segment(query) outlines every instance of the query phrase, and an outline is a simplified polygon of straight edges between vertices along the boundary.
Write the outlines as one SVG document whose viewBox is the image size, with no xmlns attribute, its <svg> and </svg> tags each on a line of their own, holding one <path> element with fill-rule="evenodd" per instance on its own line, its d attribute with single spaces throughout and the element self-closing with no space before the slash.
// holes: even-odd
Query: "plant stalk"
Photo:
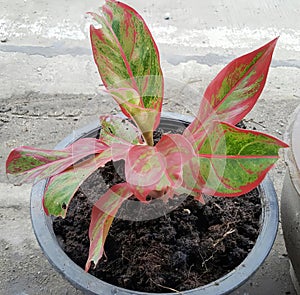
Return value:
<svg viewBox="0 0 300 295">
<path fill-rule="evenodd" d="M 153 131 L 148 131 L 143 133 L 143 137 L 145 141 L 148 144 L 146 145 L 152 146 L 154 145 L 153 136 Z"/>
</svg>

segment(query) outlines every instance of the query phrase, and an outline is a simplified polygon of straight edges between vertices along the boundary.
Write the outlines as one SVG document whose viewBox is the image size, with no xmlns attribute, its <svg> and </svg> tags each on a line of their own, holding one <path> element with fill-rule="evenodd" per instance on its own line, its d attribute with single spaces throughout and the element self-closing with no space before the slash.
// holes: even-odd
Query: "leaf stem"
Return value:
<svg viewBox="0 0 300 295">
<path fill-rule="evenodd" d="M 148 132 L 144 132 L 143 135 L 144 139 L 147 144 L 147 145 L 152 146 L 154 146 L 153 135 L 153 131 L 146 131 Z"/>
</svg>

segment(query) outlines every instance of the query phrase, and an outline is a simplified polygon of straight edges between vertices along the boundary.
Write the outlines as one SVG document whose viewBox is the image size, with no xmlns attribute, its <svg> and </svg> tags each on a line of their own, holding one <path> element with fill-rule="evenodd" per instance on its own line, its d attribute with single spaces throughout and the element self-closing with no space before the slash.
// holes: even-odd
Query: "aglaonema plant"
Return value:
<svg viewBox="0 0 300 295">
<path fill-rule="evenodd" d="M 225 197 L 234 197 L 247 193 L 258 185 L 277 160 L 279 148 L 288 147 L 285 143 L 271 136 L 255 131 L 242 129 L 235 127 L 254 106 L 265 84 L 272 56 L 277 38 L 258 49 L 234 60 L 223 69 L 208 86 L 201 101 L 198 113 L 193 121 L 182 134 L 164 134 L 155 146 L 153 140 L 153 132 L 159 125 L 163 99 L 164 83 L 158 49 L 147 26 L 141 16 L 132 8 L 122 3 L 112 0 L 107 0 L 100 15 L 92 13 L 93 18 L 100 24 L 100 28 L 90 27 L 90 35 L 94 58 L 107 92 L 111 94 L 126 117 L 108 115 L 100 117 L 101 123 L 101 134 L 99 139 L 91 138 L 80 139 L 63 150 L 47 150 L 24 146 L 12 150 L 7 160 L 6 167 L 7 173 L 16 176 L 24 182 L 49 178 L 44 192 L 43 203 L 45 212 L 50 215 L 65 217 L 69 205 L 75 193 L 84 180 L 100 167 L 111 161 L 125 160 L 125 181 L 112 186 L 93 206 L 89 231 L 90 247 L 86 268 L 88 272 L 92 262 L 95 266 L 104 253 L 104 244 L 115 215 L 124 201 L 134 195 L 141 202 L 149 202 L 147 197 L 168 199 L 185 192 L 204 203 L 203 194 Z"/>
</svg>

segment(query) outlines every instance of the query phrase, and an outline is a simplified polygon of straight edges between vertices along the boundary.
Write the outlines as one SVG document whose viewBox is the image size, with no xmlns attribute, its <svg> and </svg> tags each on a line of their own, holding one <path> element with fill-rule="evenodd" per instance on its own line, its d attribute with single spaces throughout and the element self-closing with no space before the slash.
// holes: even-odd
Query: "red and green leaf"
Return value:
<svg viewBox="0 0 300 295">
<path fill-rule="evenodd" d="M 156 190 L 162 179 L 164 178 L 165 172 L 167 168 L 165 158 L 161 154 L 157 152 L 156 148 L 145 145 L 141 145 L 137 146 L 132 146 L 128 153 L 125 163 L 125 171 L 126 181 L 133 187 L 137 187 L 140 192 L 143 188 L 148 192 L 152 190 Z"/>
<path fill-rule="evenodd" d="M 273 53 L 277 40 L 277 38 L 267 44 L 256 50 L 234 60 L 225 67 L 215 78 L 209 85 L 206 90 L 202 99 L 197 117 L 187 129 L 185 134 L 189 133 L 194 134 L 206 128 L 209 123 L 213 120 L 217 120 L 233 124 L 234 125 L 241 121 L 248 112 L 253 108 L 265 85 Z"/>
<path fill-rule="evenodd" d="M 202 191 L 205 184 L 205 182 L 200 173 L 200 162 L 198 157 L 193 157 L 192 159 L 183 166 L 183 175 L 182 188 L 186 194 L 192 195 L 193 196 L 203 203 L 204 203 L 202 196 Z"/>
<path fill-rule="evenodd" d="M 43 206 L 46 213 L 52 215 L 65 217 L 68 209 L 69 204 L 79 187 L 94 171 L 103 166 L 112 159 L 112 155 L 110 150 L 106 150 L 100 154 L 94 156 L 86 160 L 72 166 L 67 169 L 59 174 L 51 177 L 48 182 L 44 193 L 43 202 Z"/>
<path fill-rule="evenodd" d="M 165 191 L 167 188 L 172 186 L 172 182 L 176 181 L 173 175 L 174 180 L 168 173 L 169 169 L 167 166 L 168 165 L 166 157 L 155 147 L 150 146 L 146 145 L 139 145 L 137 146 L 133 146 L 129 149 L 125 163 L 125 174 L 126 180 L 131 189 L 135 196 L 137 198 L 142 202 L 146 202 L 146 198 L 151 191 Z"/>
<path fill-rule="evenodd" d="M 145 145 L 134 146 L 130 148 L 125 163 L 125 170 L 126 180 L 137 198 L 141 201 L 145 202 L 149 193 L 153 191 L 159 192 L 166 191 L 174 191 L 174 189 L 179 188 L 182 184 L 183 165 L 189 161 L 195 154 L 193 148 L 183 135 L 176 134 L 163 135 L 157 146 L 153 147 Z"/>
<path fill-rule="evenodd" d="M 90 155 L 101 153 L 109 148 L 107 145 L 94 138 L 85 138 L 77 141 L 63 150 L 53 150 L 39 149 L 25 146 L 14 149 L 8 157 L 6 164 L 6 173 L 17 176 L 19 181 L 23 183 L 35 180 L 38 180 L 59 174 L 72 165 L 83 158 Z"/>
<path fill-rule="evenodd" d="M 126 91 L 119 91 L 118 96 L 122 98 L 122 103 L 121 108 L 125 115 L 133 119 L 135 115 L 125 108 L 124 103 L 127 102 L 141 108 L 156 110 L 156 120 L 151 127 L 149 121 L 148 128 L 154 130 L 158 126 L 159 122 L 163 96 L 163 77 L 160 65 L 158 49 L 147 26 L 141 16 L 132 8 L 122 3 L 112 0 L 107 0 L 105 5 L 102 8 L 103 15 L 92 14 L 95 20 L 101 24 L 101 28 L 97 29 L 91 25 L 90 32 L 93 52 L 95 61 L 104 84 L 108 90 L 114 89 L 114 92 L 118 92 L 118 89 L 132 89 L 138 97 L 133 100 L 131 95 Z M 144 136 L 144 130 L 141 128 L 142 132 Z"/>
<path fill-rule="evenodd" d="M 153 130 L 157 127 L 157 123 L 159 123 L 160 117 L 160 113 L 156 109 L 146 108 L 142 107 L 142 106 L 131 103 L 134 99 L 128 101 L 124 100 L 123 92 L 130 93 L 135 93 L 134 89 L 113 89 L 109 91 L 109 92 L 118 103 L 120 106 L 124 114 L 131 114 L 128 116 L 132 119 L 142 132 L 144 139 L 148 145 L 153 146 Z M 133 95 L 129 97 L 134 97 Z"/>
<path fill-rule="evenodd" d="M 90 267 L 92 262 L 96 265 L 101 258 L 103 254 L 104 250 L 104 244 L 113 220 L 118 210 L 124 201 L 128 199 L 132 194 L 129 186 L 125 183 L 120 183 L 122 184 L 117 184 L 112 187 L 103 195 L 99 199 L 94 205 L 92 210 L 91 221 L 89 231 L 90 247 L 89 252 L 89 256 L 85 268 L 86 271 L 88 271 Z"/>
<path fill-rule="evenodd" d="M 136 144 L 141 143 L 139 130 L 129 121 L 127 119 L 116 116 L 110 115 L 100 116 L 101 124 L 101 141 L 102 141 L 109 145 L 113 143 L 118 143 L 124 141 L 131 144 Z"/>
<path fill-rule="evenodd" d="M 182 179 L 183 169 L 184 165 L 192 159 L 195 154 L 194 150 L 192 146 L 188 140 L 182 135 L 178 134 L 164 134 L 161 139 L 155 147 L 160 154 L 165 158 L 166 166 L 165 176 L 167 177 L 169 184 L 172 188 L 179 188 L 182 184 Z"/>
<path fill-rule="evenodd" d="M 259 132 L 241 129 L 226 123 L 215 122 L 210 134 L 206 138 L 203 144 L 198 152 L 199 170 L 198 182 L 200 183 L 204 181 L 202 189 L 203 193 L 210 194 L 217 196 L 236 196 L 244 194 L 254 188 L 260 183 L 279 157 L 278 152 L 279 148 L 288 147 L 285 143 L 273 137 Z"/>
</svg>

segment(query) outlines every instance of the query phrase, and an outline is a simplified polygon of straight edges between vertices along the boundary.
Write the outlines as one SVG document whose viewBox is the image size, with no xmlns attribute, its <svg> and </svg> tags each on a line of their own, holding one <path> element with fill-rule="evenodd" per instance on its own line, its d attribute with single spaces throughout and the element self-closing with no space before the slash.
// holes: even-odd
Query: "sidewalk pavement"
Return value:
<svg viewBox="0 0 300 295">
<path fill-rule="evenodd" d="M 88 21 L 83 12 L 96 9 L 101 3 L 97 1 L 62 0 L 45 1 L 15 0 L 8 2 L 0 0 L 1 7 L 0 16 L 0 152 L 0 234 L 0 295 L 81 294 L 55 272 L 42 253 L 32 232 L 29 213 L 30 185 L 12 186 L 5 177 L 5 160 L 11 148 L 21 145 L 32 145 L 45 148 L 50 148 L 72 131 L 97 119 L 98 115 L 112 111 L 116 107 L 111 98 L 101 92 L 103 88 L 93 61 L 88 40 Z M 289 116 L 300 102 L 299 78 L 300 74 L 300 24 L 298 20 L 300 5 L 299 0 L 276 1 L 249 1 L 241 0 L 237 6 L 236 1 L 212 1 L 180 0 L 146 1 L 125 1 L 142 13 L 150 27 L 161 51 L 162 65 L 166 81 L 164 110 L 193 115 L 198 105 L 202 94 L 209 82 L 228 61 L 265 43 L 280 34 L 279 40 L 265 89 L 256 107 L 246 118 L 248 126 L 282 138 Z M 232 294 L 273 295 L 295 294 L 289 275 L 289 263 L 280 227 L 271 253 L 255 275 L 243 286 Z M 270 174 L 279 198 L 285 169 L 282 158 Z"/>
</svg>

